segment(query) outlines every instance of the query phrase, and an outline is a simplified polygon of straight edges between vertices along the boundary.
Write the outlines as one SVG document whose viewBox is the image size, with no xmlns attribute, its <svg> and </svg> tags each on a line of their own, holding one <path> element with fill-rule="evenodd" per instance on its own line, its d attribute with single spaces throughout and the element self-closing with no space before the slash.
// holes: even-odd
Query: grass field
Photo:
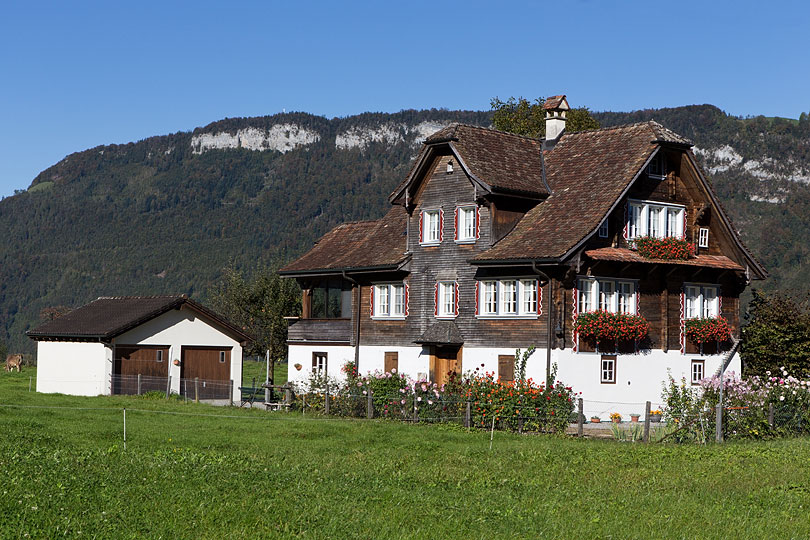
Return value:
<svg viewBox="0 0 810 540">
<path fill-rule="evenodd" d="M 649 445 L 495 433 L 492 452 L 488 434 L 449 426 L 408 425 L 394 422 L 309 418 L 295 414 L 220 408 L 184 402 L 120 397 L 82 398 L 28 393 L 29 372 L 0 375 L 0 403 L 39 408 L 0 407 L 0 537 L 5 538 L 401 538 L 440 539 L 519 538 L 810 538 L 810 440 L 799 439 L 706 446 Z M 123 449 L 123 407 L 127 407 L 127 449 Z"/>
<path fill-rule="evenodd" d="M 254 377 L 258 385 L 264 381 L 266 376 L 266 361 L 258 362 L 250 360 L 244 360 L 243 365 L 242 386 L 250 386 Z M 274 383 L 278 385 L 286 384 L 287 380 L 287 364 L 277 364 L 275 366 L 275 378 Z"/>
</svg>

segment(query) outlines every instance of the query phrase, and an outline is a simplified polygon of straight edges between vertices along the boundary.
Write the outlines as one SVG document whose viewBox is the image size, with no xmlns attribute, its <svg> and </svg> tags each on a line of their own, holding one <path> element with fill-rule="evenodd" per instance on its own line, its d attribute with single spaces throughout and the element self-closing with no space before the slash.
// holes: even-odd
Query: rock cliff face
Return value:
<svg viewBox="0 0 810 540">
<path fill-rule="evenodd" d="M 0 201 L 0 228 L 4 236 L 0 248 L 0 340 L 7 340 L 13 350 L 33 350 L 23 331 L 38 323 L 42 308 L 79 305 L 101 295 L 187 293 L 205 300 L 226 266 L 254 269 L 257 265 L 278 265 L 298 255 L 332 227 L 347 220 L 379 218 L 387 209 L 386 197 L 404 175 L 424 138 L 452 122 L 490 126 L 491 112 L 428 110 L 390 114 L 374 113 L 331 119 L 300 113 L 221 120 L 190 132 L 152 137 L 135 143 L 104 146 L 75 153 L 39 174 L 27 191 Z M 654 119 L 696 142 L 695 151 L 744 239 L 773 275 L 763 286 L 801 292 L 808 289 L 803 266 L 810 256 L 806 239 L 810 234 L 810 133 L 808 123 L 730 117 L 711 105 L 623 113 L 594 113 L 603 126 Z"/>
</svg>

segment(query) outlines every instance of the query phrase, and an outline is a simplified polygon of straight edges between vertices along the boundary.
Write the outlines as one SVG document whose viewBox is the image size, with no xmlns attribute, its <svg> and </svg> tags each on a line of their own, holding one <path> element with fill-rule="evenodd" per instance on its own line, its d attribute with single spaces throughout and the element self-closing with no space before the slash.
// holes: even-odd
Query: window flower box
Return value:
<svg viewBox="0 0 810 540">
<path fill-rule="evenodd" d="M 578 314 L 576 321 L 575 329 L 582 337 L 595 339 L 601 342 L 609 340 L 627 341 L 625 340 L 638 341 L 643 339 L 649 334 L 649 323 L 641 315 L 631 315 L 623 313 L 614 313 L 600 310 Z"/>
<path fill-rule="evenodd" d="M 661 260 L 687 260 L 695 255 L 695 248 L 693 244 L 683 239 L 675 237 L 667 237 L 661 238 L 647 236 L 634 239 L 634 245 L 639 255 L 645 258 Z"/>
<path fill-rule="evenodd" d="M 730 339 L 731 332 L 728 321 L 722 316 L 717 317 L 685 319 L 685 336 L 690 340 L 700 344 L 710 342 L 724 342 Z"/>
</svg>

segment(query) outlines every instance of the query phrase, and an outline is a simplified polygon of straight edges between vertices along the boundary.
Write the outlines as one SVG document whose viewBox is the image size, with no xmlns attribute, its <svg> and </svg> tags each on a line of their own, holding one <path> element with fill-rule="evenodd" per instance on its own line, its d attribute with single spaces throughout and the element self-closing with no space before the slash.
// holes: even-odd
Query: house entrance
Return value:
<svg viewBox="0 0 810 540">
<path fill-rule="evenodd" d="M 433 346 L 430 358 L 430 380 L 440 385 L 444 384 L 448 382 L 452 374 L 461 375 L 462 371 L 462 348 L 458 346 Z"/>
</svg>

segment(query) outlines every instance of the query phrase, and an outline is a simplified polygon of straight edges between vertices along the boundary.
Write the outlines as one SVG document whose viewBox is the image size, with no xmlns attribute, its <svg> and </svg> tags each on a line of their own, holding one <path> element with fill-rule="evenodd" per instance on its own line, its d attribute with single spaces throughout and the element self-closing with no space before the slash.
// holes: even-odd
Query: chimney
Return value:
<svg viewBox="0 0 810 540">
<path fill-rule="evenodd" d="M 566 118 L 566 112 L 570 109 L 565 95 L 558 95 L 547 98 L 544 103 L 543 108 L 545 111 L 545 137 L 547 141 L 555 141 L 564 133 Z"/>
</svg>

